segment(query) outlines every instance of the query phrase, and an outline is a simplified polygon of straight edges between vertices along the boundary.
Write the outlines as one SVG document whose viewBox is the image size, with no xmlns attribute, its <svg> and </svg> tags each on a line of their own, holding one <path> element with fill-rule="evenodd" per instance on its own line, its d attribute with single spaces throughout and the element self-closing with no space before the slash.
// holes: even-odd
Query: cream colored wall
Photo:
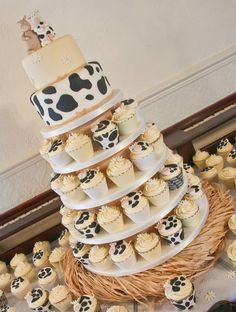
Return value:
<svg viewBox="0 0 236 312">
<path fill-rule="evenodd" d="M 23 0 L 0 0 L 0 38 L 1 42 L 0 57 L 0 141 L 1 145 L 0 162 L 0 181 L 7 191 L 0 195 L 1 209 L 7 209 L 47 188 L 48 182 L 39 183 L 36 168 L 33 164 L 29 173 L 22 172 L 22 176 L 16 174 L 9 175 L 6 171 L 38 153 L 41 138 L 39 130 L 42 123 L 29 102 L 29 95 L 34 91 L 21 66 L 21 61 L 25 54 L 24 46 L 20 39 L 20 34 L 17 28 L 16 21 L 26 13 L 30 12 L 36 8 L 40 10 L 41 15 L 49 20 L 59 36 L 69 33 L 75 37 L 88 60 L 100 60 L 113 86 L 121 88 L 127 96 L 141 96 L 149 94 L 149 89 L 154 90 L 175 76 L 181 80 L 186 72 L 195 66 L 199 70 L 198 64 L 202 64 L 216 54 L 223 52 L 236 43 L 236 21 L 235 17 L 236 1 L 230 0 L 122 0 L 117 1 L 103 0 L 74 0 L 66 1 L 62 0 L 52 1 L 39 0 L 35 1 Z M 227 83 L 213 77 L 208 81 L 209 88 L 204 84 L 203 94 L 201 89 L 192 89 L 193 95 L 183 92 L 180 98 L 167 98 L 163 101 L 158 102 L 157 119 L 163 128 L 223 96 L 235 90 L 236 84 L 234 77 L 236 70 L 230 76 Z M 48 181 L 49 170 L 43 162 L 40 166 L 40 173 L 44 172 L 44 180 Z M 152 116 L 152 110 L 146 108 L 144 112 L 147 118 Z M 24 182 L 24 189 L 16 187 L 20 185 L 23 176 Z M 11 188 L 14 183 L 15 198 L 12 195 Z M 171 118 L 167 109 L 173 111 Z M 31 181 L 27 182 L 30 173 Z"/>
</svg>

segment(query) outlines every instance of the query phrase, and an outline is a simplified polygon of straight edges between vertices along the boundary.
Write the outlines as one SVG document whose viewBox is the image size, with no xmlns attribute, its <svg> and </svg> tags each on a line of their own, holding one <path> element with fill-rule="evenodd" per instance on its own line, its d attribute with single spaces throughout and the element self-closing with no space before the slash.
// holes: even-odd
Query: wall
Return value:
<svg viewBox="0 0 236 312">
<path fill-rule="evenodd" d="M 50 2 L 43 0 L 34 1 L 20 0 L 20 6 L 17 0 L 1 0 L 1 20 L 0 33 L 1 37 L 0 66 L 1 77 L 0 84 L 0 142 L 2 147 L 0 155 L 0 210 L 5 210 L 47 189 L 50 169 L 37 155 L 41 137 L 39 131 L 42 124 L 28 99 L 33 89 L 21 67 L 21 61 L 25 54 L 24 48 L 16 23 L 23 15 L 37 8 L 51 22 L 59 36 L 69 32 L 75 37 L 88 60 L 100 60 L 113 86 L 120 87 L 126 96 L 136 96 L 142 101 L 145 118 L 150 119 L 155 109 L 155 117 L 162 129 L 171 124 L 234 91 L 236 86 L 236 65 L 234 61 L 236 38 L 235 28 L 236 24 L 235 14 L 236 2 L 228 0 L 180 0 L 176 1 L 166 0 L 126 0 L 115 1 L 103 0 L 97 1 L 93 0 L 81 1 L 71 0 L 67 2 L 60 0 Z"/>
</svg>

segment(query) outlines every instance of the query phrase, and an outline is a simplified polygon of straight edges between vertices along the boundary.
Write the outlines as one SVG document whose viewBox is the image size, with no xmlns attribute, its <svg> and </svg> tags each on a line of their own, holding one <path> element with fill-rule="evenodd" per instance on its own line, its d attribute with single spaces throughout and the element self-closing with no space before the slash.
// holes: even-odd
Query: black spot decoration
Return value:
<svg viewBox="0 0 236 312">
<path fill-rule="evenodd" d="M 50 276 L 50 274 L 51 276 L 53 271 L 51 267 L 46 267 L 42 269 L 38 272 L 38 278 L 40 279 L 44 279 Z"/>
<path fill-rule="evenodd" d="M 44 116 L 44 110 L 39 101 L 36 95 L 34 95 L 33 98 L 33 104 L 36 105 L 37 108 L 41 116 Z"/>
<path fill-rule="evenodd" d="M 233 149 L 228 155 L 228 157 L 235 159 L 236 157 L 236 149 Z"/>
<path fill-rule="evenodd" d="M 124 243 L 125 242 L 121 240 L 121 241 L 116 242 L 115 247 L 114 255 L 119 255 L 123 254 L 127 247 L 126 246 Z"/>
<path fill-rule="evenodd" d="M 103 71 L 103 69 L 101 65 L 99 65 L 101 64 L 95 61 L 91 61 L 93 62 L 89 62 L 88 64 L 92 64 L 96 65 L 101 69 L 99 70 Z"/>
<path fill-rule="evenodd" d="M 44 102 L 49 105 L 50 104 L 54 103 L 53 102 L 53 100 L 51 99 L 45 99 Z"/>
<path fill-rule="evenodd" d="M 92 66 L 88 64 L 83 67 L 87 69 L 90 76 L 94 74 L 94 70 Z"/>
<path fill-rule="evenodd" d="M 98 171 L 95 169 L 89 169 L 88 171 L 87 169 L 85 176 L 81 178 L 80 179 L 80 183 L 88 183 L 94 178 Z M 82 213 L 82 216 L 84 213 L 86 212 Z M 87 211 L 86 213 L 88 213 Z"/>
<path fill-rule="evenodd" d="M 68 77 L 70 85 L 70 89 L 76 92 L 78 92 L 83 89 L 91 89 L 92 85 L 91 82 L 87 79 L 84 80 L 80 78 L 80 77 L 77 73 L 73 73 L 75 74 L 72 74 Z"/>
<path fill-rule="evenodd" d="M 85 99 L 86 97 L 86 100 L 93 100 L 94 98 L 94 96 L 90 94 L 86 95 Z"/>
<path fill-rule="evenodd" d="M 107 87 L 106 82 L 104 77 L 103 75 L 99 81 L 98 79 L 97 85 L 99 92 L 104 95 L 107 93 Z"/>
<path fill-rule="evenodd" d="M 39 288 L 36 288 L 31 291 L 32 298 L 31 303 L 33 303 L 40 299 L 43 295 L 43 291 Z"/>
<path fill-rule="evenodd" d="M 121 103 L 125 105 L 126 106 L 127 106 L 133 103 L 134 101 L 134 99 L 130 99 L 132 98 L 121 101 Z"/>
<path fill-rule="evenodd" d="M 42 90 L 43 95 L 44 94 L 55 94 L 57 92 L 55 87 L 53 86 L 49 86 L 45 88 Z"/>
<path fill-rule="evenodd" d="M 16 278 L 12 281 L 11 286 L 11 288 L 16 289 L 17 289 L 21 286 L 19 285 L 24 282 L 24 278 L 20 277 Z"/>
<path fill-rule="evenodd" d="M 78 104 L 72 96 L 67 94 L 65 94 L 61 96 L 56 106 L 59 111 L 66 112 L 70 112 L 74 110 L 78 107 Z"/>
<path fill-rule="evenodd" d="M 63 119 L 61 114 L 56 113 L 52 108 L 49 108 L 48 111 L 49 116 L 52 120 L 57 121 L 61 120 Z"/>
</svg>

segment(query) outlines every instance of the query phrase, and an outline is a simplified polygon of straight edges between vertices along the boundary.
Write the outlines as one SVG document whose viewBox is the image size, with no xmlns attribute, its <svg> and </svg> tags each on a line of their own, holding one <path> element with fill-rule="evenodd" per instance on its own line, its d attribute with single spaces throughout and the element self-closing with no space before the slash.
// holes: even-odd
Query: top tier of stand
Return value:
<svg viewBox="0 0 236 312">
<path fill-rule="evenodd" d="M 68 122 L 53 128 L 45 127 L 41 129 L 41 133 L 44 138 L 50 138 L 52 137 L 61 135 L 72 130 L 76 128 L 84 125 L 95 118 L 98 117 L 117 104 L 122 100 L 123 96 L 122 92 L 118 89 L 114 89 L 112 93 L 112 96 L 100 106 L 99 107 L 95 109 L 90 111 L 84 115 L 78 118 L 74 118 L 74 119 Z"/>
</svg>

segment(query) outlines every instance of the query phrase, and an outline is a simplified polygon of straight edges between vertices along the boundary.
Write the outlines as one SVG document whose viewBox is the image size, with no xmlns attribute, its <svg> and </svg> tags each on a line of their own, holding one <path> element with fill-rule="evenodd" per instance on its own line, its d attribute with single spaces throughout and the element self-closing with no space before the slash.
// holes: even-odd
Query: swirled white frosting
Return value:
<svg viewBox="0 0 236 312">
<path fill-rule="evenodd" d="M 30 263 L 26 262 L 22 262 L 18 264 L 16 268 L 14 273 L 16 277 L 20 277 L 20 276 L 24 277 L 26 275 L 33 269 L 33 265 Z"/>
<path fill-rule="evenodd" d="M 16 253 L 10 262 L 10 266 L 14 268 L 15 267 L 20 263 L 23 262 L 28 262 L 28 259 L 26 255 L 22 253 L 16 254 L 18 253 Z"/>
<path fill-rule="evenodd" d="M 200 181 L 199 177 L 193 174 L 189 174 L 188 177 L 188 185 L 201 185 L 201 181 Z"/>
<path fill-rule="evenodd" d="M 70 293 L 69 288 L 64 285 L 58 285 L 52 289 L 49 295 L 49 299 L 52 304 L 57 303 L 67 298 L 67 297 Z"/>
<path fill-rule="evenodd" d="M 89 255 L 89 259 L 91 262 L 92 263 L 97 263 L 103 261 L 109 254 L 109 247 L 105 245 L 94 245 L 90 250 Z"/>
<path fill-rule="evenodd" d="M 219 173 L 219 178 L 223 180 L 231 180 L 232 178 L 236 178 L 236 168 L 230 167 L 226 167 L 222 169 Z"/>
<path fill-rule="evenodd" d="M 54 248 L 49 258 L 49 260 L 52 264 L 53 263 L 59 262 L 63 260 L 65 256 L 65 252 L 66 250 L 62 247 L 58 247 Z"/>
<path fill-rule="evenodd" d="M 73 133 L 71 134 L 70 134 L 66 142 L 66 148 L 65 146 L 66 151 L 72 151 L 76 149 L 79 149 L 86 144 L 91 142 L 90 138 L 87 135 L 83 134 L 79 134 Z"/>
<path fill-rule="evenodd" d="M 102 206 L 98 213 L 97 218 L 99 224 L 101 225 L 109 223 L 115 220 L 120 216 L 121 212 L 119 208 L 120 207 L 112 206 Z"/>
<path fill-rule="evenodd" d="M 62 217 L 62 224 L 65 225 L 72 224 L 74 220 L 77 216 L 78 211 L 70 209 L 70 210 L 64 213 Z"/>
<path fill-rule="evenodd" d="M 61 187 L 61 191 L 64 193 L 67 193 L 74 190 L 78 187 L 79 187 L 80 183 L 80 181 L 78 177 L 74 175 L 65 175 L 63 178 L 63 182 Z"/>
<path fill-rule="evenodd" d="M 145 233 L 141 234 L 138 234 L 136 240 L 135 245 L 134 245 L 136 250 L 139 252 L 143 253 L 149 251 L 155 247 L 159 244 L 160 240 L 158 235 L 154 233 Z"/>
<path fill-rule="evenodd" d="M 201 177 L 207 179 L 209 179 L 217 175 L 217 169 L 214 167 L 206 167 L 205 169 L 201 171 Z"/>
<path fill-rule="evenodd" d="M 207 151 L 203 151 L 197 150 L 194 156 L 193 157 L 193 161 L 202 161 L 206 160 L 209 156 L 209 153 Z"/>
<path fill-rule="evenodd" d="M 153 146 L 143 141 L 138 141 L 140 142 L 136 142 L 129 147 L 131 148 L 129 148 L 131 152 L 130 156 L 132 159 L 136 159 L 143 158 L 146 156 L 150 155 L 154 151 Z M 146 146 L 144 147 L 147 149 L 142 149 L 141 145 L 138 143 L 141 143 Z"/>
<path fill-rule="evenodd" d="M 51 182 L 51 187 L 53 190 L 56 189 L 61 189 L 61 188 L 63 185 L 64 176 L 62 175 L 60 175 L 60 176 Z"/>
<path fill-rule="evenodd" d="M 228 227 L 229 225 L 230 230 L 236 231 L 236 214 L 233 214 L 230 218 L 228 222 Z"/>
<path fill-rule="evenodd" d="M 227 250 L 227 254 L 230 260 L 234 262 L 236 262 L 236 239 L 233 243 L 228 246 Z"/>
<path fill-rule="evenodd" d="M 183 277 L 184 279 L 182 283 L 177 287 L 179 287 L 179 291 L 174 291 L 172 286 L 171 283 L 172 280 L 166 282 L 164 286 L 165 291 L 165 295 L 168 299 L 176 301 L 179 301 L 188 297 L 193 291 L 193 286 L 190 280 L 184 276 Z M 177 277 L 180 278 L 180 276 Z"/>
<path fill-rule="evenodd" d="M 175 210 L 176 216 L 180 218 L 181 219 L 185 219 L 190 217 L 194 215 L 198 210 L 199 209 L 197 203 L 194 201 L 190 199 L 183 199 L 178 205 Z"/>
<path fill-rule="evenodd" d="M 150 179 L 145 183 L 143 191 L 144 195 L 150 197 L 157 195 L 161 193 L 168 187 L 167 183 L 163 180 L 161 179 L 154 178 Z"/>
<path fill-rule="evenodd" d="M 183 159 L 179 154 L 175 154 L 172 152 L 173 153 L 169 153 L 168 157 L 165 163 L 165 164 L 169 165 L 167 164 L 173 164 L 182 165 L 183 163 Z"/>
<path fill-rule="evenodd" d="M 113 122 L 116 123 L 121 123 L 131 118 L 135 115 L 135 110 L 122 104 L 117 108 L 113 114 L 112 119 Z"/>
<path fill-rule="evenodd" d="M 223 159 L 222 156 L 214 154 L 210 155 L 206 160 L 206 165 L 209 166 L 215 166 L 221 163 L 222 161 L 223 163 Z"/>
<path fill-rule="evenodd" d="M 160 138 L 161 134 L 161 133 L 157 127 L 158 126 L 154 123 L 148 123 L 146 128 L 144 132 L 141 136 L 141 138 L 144 142 L 145 141 L 150 144 L 153 143 Z"/>
<path fill-rule="evenodd" d="M 40 250 L 48 250 L 50 253 L 51 249 L 51 246 L 49 241 L 37 241 L 39 242 L 35 242 L 33 249 L 33 253 L 34 253 Z"/>
<path fill-rule="evenodd" d="M 12 279 L 12 275 L 9 273 L 3 273 L 1 274 L 0 275 L 0 289 L 1 289 L 3 285 L 9 285 Z"/>
<path fill-rule="evenodd" d="M 118 176 L 123 173 L 130 169 L 130 167 L 132 167 L 133 166 L 131 161 L 130 160 L 125 158 L 121 156 L 115 156 L 117 157 L 113 157 L 110 161 L 107 170 L 107 175 L 112 177 L 113 176 Z"/>
</svg>

